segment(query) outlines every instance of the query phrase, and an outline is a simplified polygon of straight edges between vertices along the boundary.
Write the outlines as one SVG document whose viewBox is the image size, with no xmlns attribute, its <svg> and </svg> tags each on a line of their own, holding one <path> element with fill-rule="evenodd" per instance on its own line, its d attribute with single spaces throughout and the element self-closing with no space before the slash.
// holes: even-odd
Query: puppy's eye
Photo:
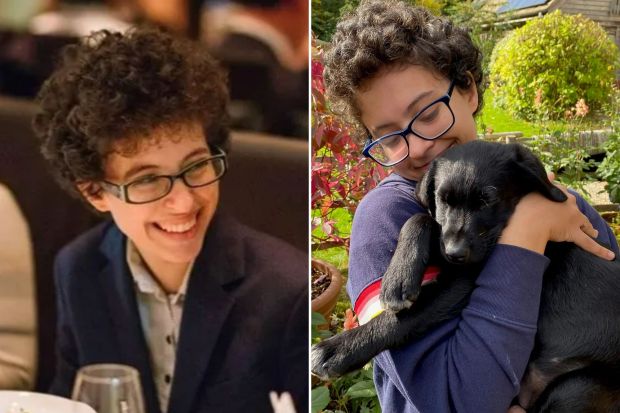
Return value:
<svg viewBox="0 0 620 413">
<path fill-rule="evenodd" d="M 458 205 L 458 198 L 452 193 L 445 193 L 441 195 L 441 197 L 442 201 L 449 206 L 454 207 Z"/>
</svg>

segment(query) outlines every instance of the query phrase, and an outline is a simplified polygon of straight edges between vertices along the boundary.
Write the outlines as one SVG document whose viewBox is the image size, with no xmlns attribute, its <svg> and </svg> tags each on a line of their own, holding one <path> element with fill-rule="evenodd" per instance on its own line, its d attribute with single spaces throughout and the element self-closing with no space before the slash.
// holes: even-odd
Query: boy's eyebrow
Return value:
<svg viewBox="0 0 620 413">
<path fill-rule="evenodd" d="M 131 168 L 124 174 L 122 178 L 122 182 L 126 182 L 128 181 L 134 176 L 140 173 L 141 172 L 152 169 L 155 169 L 159 166 L 155 165 L 144 164 L 140 165 L 141 164 L 137 165 L 136 165 Z"/>
<path fill-rule="evenodd" d="M 181 165 L 187 161 L 187 160 L 192 158 L 198 155 L 202 155 L 209 154 L 211 153 L 208 147 L 199 147 L 194 150 L 188 154 L 184 157 L 181 163 Z"/>
<path fill-rule="evenodd" d="M 138 164 L 129 169 L 124 175 L 122 179 L 125 183 L 132 177 L 143 171 L 155 169 L 159 168 L 159 165 L 147 164 Z M 181 164 L 185 163 L 187 160 L 192 158 L 198 155 L 209 154 L 211 153 L 207 147 L 201 147 L 197 148 L 185 156 L 181 162 Z"/>
<path fill-rule="evenodd" d="M 419 104 L 420 101 L 428 96 L 433 93 L 433 90 L 428 90 L 416 96 L 406 108 L 403 115 L 408 115 L 415 106 Z M 387 132 L 393 131 L 395 129 L 391 128 L 394 124 L 390 122 L 391 123 L 386 123 L 375 127 L 372 131 L 375 136 L 379 134 L 378 132 L 385 129 L 390 128 Z"/>
</svg>

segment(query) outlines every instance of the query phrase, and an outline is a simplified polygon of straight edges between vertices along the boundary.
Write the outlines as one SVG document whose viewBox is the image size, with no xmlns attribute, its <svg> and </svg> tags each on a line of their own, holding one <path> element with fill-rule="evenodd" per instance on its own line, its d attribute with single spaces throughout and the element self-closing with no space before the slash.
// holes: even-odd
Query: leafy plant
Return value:
<svg viewBox="0 0 620 413">
<path fill-rule="evenodd" d="M 605 157 L 598 167 L 597 171 L 600 178 L 606 182 L 605 189 L 608 193 L 611 201 L 615 203 L 620 203 L 620 117 L 620 91 L 615 90 L 614 97 L 614 101 L 609 112 L 612 121 L 610 133 L 604 147 L 606 153 Z"/>
<path fill-rule="evenodd" d="M 334 413 L 338 412 L 347 413 L 377 413 L 381 412 L 372 376 L 372 363 L 369 363 L 362 369 L 331 381 L 317 381 L 311 391 L 311 413 L 317 413 L 321 412 L 328 413 Z M 312 340 L 314 344 L 334 334 L 333 331 L 318 330 L 317 326 L 327 323 L 321 314 L 312 313 Z M 336 328 L 336 332 L 344 329 L 355 328 L 357 324 L 350 308 L 344 317 L 344 323 Z"/>
<path fill-rule="evenodd" d="M 312 47 L 312 137 L 311 197 L 313 244 L 325 246 L 348 246 L 348 233 L 341 233 L 335 224 L 334 213 L 341 208 L 352 217 L 362 197 L 388 174 L 382 167 L 361 155 L 361 146 L 354 137 L 352 127 L 343 122 L 331 111 L 329 103 L 325 95 L 325 86 L 323 80 L 323 66 L 322 61 L 323 47 L 313 38 Z M 322 231 L 313 231 L 318 227 Z"/>
<path fill-rule="evenodd" d="M 581 98 L 585 99 L 592 111 L 598 111 L 608 102 L 618 63 L 618 49 L 600 25 L 580 15 L 564 15 L 559 10 L 541 17 L 533 19 L 520 28 L 514 30 L 498 42 L 494 50 L 490 65 L 491 81 L 490 85 L 498 105 L 525 119 L 559 119 Z"/>
<path fill-rule="evenodd" d="M 600 178 L 606 182 L 605 189 L 608 192 L 610 200 L 615 203 L 620 203 L 620 130 L 615 129 L 609 136 L 605 146 L 606 156 L 599 166 L 598 171 Z"/>
<path fill-rule="evenodd" d="M 598 164 L 590 155 L 595 147 L 587 141 L 588 132 L 583 132 L 583 120 L 590 110 L 584 100 L 580 99 L 575 106 L 565 113 L 566 122 L 562 127 L 556 124 L 542 123 L 541 128 L 543 133 L 532 138 L 527 144 L 539 158 L 548 170 L 554 172 L 557 178 L 563 185 L 579 191 L 584 198 L 589 199 L 585 186 L 596 179 L 590 173 Z"/>
<path fill-rule="evenodd" d="M 317 312 L 312 312 L 311 317 L 311 335 L 312 343 L 315 344 L 319 342 L 320 340 L 331 337 L 333 334 L 330 330 L 322 329 L 318 326 L 323 326 L 328 323 L 324 316 Z"/>
<path fill-rule="evenodd" d="M 468 28 L 472 39 L 482 52 L 482 62 L 485 79 L 489 74 L 489 67 L 491 55 L 496 43 L 504 34 L 504 30 L 497 23 L 499 19 L 494 7 L 490 5 L 488 0 L 447 0 L 443 6 L 442 13 L 450 18 L 456 25 Z"/>
</svg>

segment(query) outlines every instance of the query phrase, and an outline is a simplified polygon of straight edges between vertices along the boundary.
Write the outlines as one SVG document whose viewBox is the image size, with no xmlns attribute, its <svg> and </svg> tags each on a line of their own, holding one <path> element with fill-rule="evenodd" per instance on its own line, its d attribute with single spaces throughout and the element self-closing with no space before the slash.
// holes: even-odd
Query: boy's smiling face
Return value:
<svg viewBox="0 0 620 413">
<path fill-rule="evenodd" d="M 392 132 L 404 129 L 418 112 L 427 105 L 447 93 L 451 79 L 446 79 L 419 65 L 410 65 L 403 68 L 386 68 L 373 78 L 367 80 L 357 94 L 356 98 L 363 123 L 373 136 L 373 140 Z M 408 134 L 409 156 L 391 168 L 400 175 L 417 181 L 423 176 L 432 160 L 454 145 L 471 141 L 476 139 L 476 128 L 473 115 L 478 105 L 478 97 L 475 84 L 472 80 L 471 87 L 465 90 L 455 87 L 450 100 L 450 107 L 454 115 L 454 124 L 443 136 L 434 140 L 424 140 L 412 134 Z"/>
<path fill-rule="evenodd" d="M 172 265 L 185 265 L 195 259 L 202 247 L 205 234 L 217 207 L 219 195 L 219 182 L 196 188 L 188 188 L 181 179 L 176 179 L 170 193 L 158 200 L 143 204 L 129 204 L 103 189 L 97 197 L 88 197 L 89 202 L 101 212 L 110 212 L 115 222 L 120 229 L 135 245 L 146 262 L 153 271 Z M 153 130 L 149 136 L 141 141 L 134 153 L 123 154 L 122 149 L 107 156 L 105 160 L 105 180 L 117 184 L 124 184 L 153 175 L 174 175 L 193 162 L 211 156 L 201 125 L 197 121 L 175 126 L 165 126 Z"/>
</svg>

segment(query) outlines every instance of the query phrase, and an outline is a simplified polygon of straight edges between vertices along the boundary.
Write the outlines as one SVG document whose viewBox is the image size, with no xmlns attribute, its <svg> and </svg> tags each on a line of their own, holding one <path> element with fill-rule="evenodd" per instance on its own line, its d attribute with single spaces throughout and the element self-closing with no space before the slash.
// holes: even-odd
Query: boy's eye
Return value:
<svg viewBox="0 0 620 413">
<path fill-rule="evenodd" d="M 388 137 L 381 140 L 381 145 L 387 148 L 391 148 L 397 146 L 401 143 L 401 139 L 400 135 L 395 135 Z"/>
<path fill-rule="evenodd" d="M 132 186 L 143 186 L 150 185 L 158 181 L 158 177 L 154 175 L 149 175 L 138 179 L 131 183 Z"/>
<path fill-rule="evenodd" d="M 199 162 L 188 168 L 185 172 L 185 174 L 190 175 L 198 175 L 208 170 L 210 165 L 210 161 L 208 160 L 204 160 Z"/>
<path fill-rule="evenodd" d="M 429 122 L 433 120 L 437 117 L 439 110 L 437 107 L 432 107 L 423 112 L 416 120 L 416 121 L 425 122 Z"/>
</svg>

